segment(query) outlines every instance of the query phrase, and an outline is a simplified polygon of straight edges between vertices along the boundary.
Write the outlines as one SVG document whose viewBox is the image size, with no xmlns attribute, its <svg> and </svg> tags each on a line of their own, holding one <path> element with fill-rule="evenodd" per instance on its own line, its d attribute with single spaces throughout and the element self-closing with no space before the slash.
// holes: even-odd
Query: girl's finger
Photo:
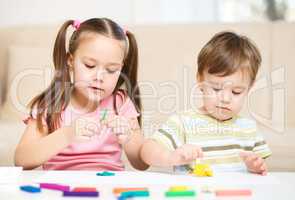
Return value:
<svg viewBox="0 0 295 200">
<path fill-rule="evenodd" d="M 126 127 L 117 127 L 113 128 L 114 133 L 117 134 L 127 134 L 128 130 L 128 128 Z"/>
</svg>

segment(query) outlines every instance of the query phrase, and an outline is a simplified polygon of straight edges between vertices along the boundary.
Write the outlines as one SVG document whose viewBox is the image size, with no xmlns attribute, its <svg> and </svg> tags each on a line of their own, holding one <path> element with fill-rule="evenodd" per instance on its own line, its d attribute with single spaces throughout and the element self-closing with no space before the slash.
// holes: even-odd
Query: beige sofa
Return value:
<svg viewBox="0 0 295 200">
<path fill-rule="evenodd" d="M 192 89 L 194 85 L 197 55 L 203 45 L 218 31 L 231 30 L 247 35 L 257 44 L 262 53 L 263 61 L 257 84 L 249 97 L 248 106 L 245 106 L 243 113 L 257 118 L 261 125 L 261 130 L 271 147 L 273 155 L 268 161 L 271 170 L 295 170 L 295 109 L 295 92 L 294 88 L 295 80 L 292 76 L 295 72 L 294 68 L 295 38 L 295 23 L 259 23 L 257 24 L 199 24 L 148 26 L 135 26 L 128 28 L 136 34 L 139 45 L 140 78 L 144 105 L 144 122 L 143 127 L 145 135 L 151 134 L 170 114 L 190 107 L 201 99 L 190 100 L 190 94 L 196 94 Z M 49 83 L 52 64 L 52 49 L 58 26 L 22 26 L 24 27 L 6 28 L 0 29 L 0 82 L 1 90 L 0 151 L 0 165 L 13 165 L 13 151 L 25 127 L 21 120 L 26 110 L 24 105 L 35 95 L 39 92 Z"/>
</svg>

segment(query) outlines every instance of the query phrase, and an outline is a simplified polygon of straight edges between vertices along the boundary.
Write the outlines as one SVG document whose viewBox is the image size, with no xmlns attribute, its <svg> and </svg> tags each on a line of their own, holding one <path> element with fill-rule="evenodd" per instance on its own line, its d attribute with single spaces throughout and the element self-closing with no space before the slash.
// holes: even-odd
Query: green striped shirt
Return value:
<svg viewBox="0 0 295 200">
<path fill-rule="evenodd" d="M 237 116 L 227 121 L 221 122 L 207 115 L 198 113 L 192 110 L 190 110 L 177 115 L 171 116 L 161 127 L 158 131 L 151 136 L 151 138 L 162 144 L 171 150 L 173 150 L 185 144 L 192 144 L 200 146 L 204 153 L 203 162 L 209 164 L 217 170 L 226 171 L 237 171 L 246 169 L 244 164 L 239 155 L 241 150 L 251 151 L 254 152 L 263 158 L 270 156 L 271 152 L 262 135 L 257 133 L 256 122 L 247 118 Z M 180 166 L 175 169 L 187 170 L 193 167 L 193 162 L 188 166 Z"/>
</svg>

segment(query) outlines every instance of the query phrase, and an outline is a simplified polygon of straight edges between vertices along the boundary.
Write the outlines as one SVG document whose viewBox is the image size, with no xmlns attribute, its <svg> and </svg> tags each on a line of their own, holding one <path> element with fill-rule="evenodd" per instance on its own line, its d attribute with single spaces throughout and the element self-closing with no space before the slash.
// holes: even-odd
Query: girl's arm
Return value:
<svg viewBox="0 0 295 200">
<path fill-rule="evenodd" d="M 134 168 L 140 170 L 145 170 L 149 167 L 146 163 L 145 164 L 141 158 L 140 153 L 144 139 L 143 135 L 139 126 L 137 119 L 133 119 L 133 120 L 131 123 L 135 125 L 136 128 L 130 130 L 130 135 L 126 136 L 124 137 L 126 137 L 122 143 L 123 147 L 124 150 L 129 161 Z"/>
<path fill-rule="evenodd" d="M 141 150 L 141 159 L 146 163 L 153 166 L 164 167 L 169 167 L 173 165 L 172 162 L 173 162 L 171 159 L 172 152 L 166 148 L 162 145 L 152 139 L 146 139 L 146 140 L 143 144 Z"/>
<path fill-rule="evenodd" d="M 14 160 L 16 166 L 21 166 L 25 169 L 32 169 L 37 167 L 41 165 L 48 160 L 53 156 L 57 154 L 71 142 L 74 137 L 74 131 L 70 126 L 66 127 L 60 128 L 48 135 L 46 131 L 40 132 L 37 127 L 37 121 L 34 119 L 30 119 L 22 137 L 15 151 Z"/>
</svg>

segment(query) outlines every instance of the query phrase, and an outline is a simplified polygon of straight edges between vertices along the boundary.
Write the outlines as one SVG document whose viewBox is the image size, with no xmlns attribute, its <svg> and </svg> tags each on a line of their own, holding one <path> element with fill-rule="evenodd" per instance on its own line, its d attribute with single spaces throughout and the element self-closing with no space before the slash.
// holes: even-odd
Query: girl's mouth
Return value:
<svg viewBox="0 0 295 200">
<path fill-rule="evenodd" d="M 103 92 L 104 90 L 100 88 L 94 86 L 90 86 L 89 88 L 94 91 L 97 92 Z"/>
</svg>

